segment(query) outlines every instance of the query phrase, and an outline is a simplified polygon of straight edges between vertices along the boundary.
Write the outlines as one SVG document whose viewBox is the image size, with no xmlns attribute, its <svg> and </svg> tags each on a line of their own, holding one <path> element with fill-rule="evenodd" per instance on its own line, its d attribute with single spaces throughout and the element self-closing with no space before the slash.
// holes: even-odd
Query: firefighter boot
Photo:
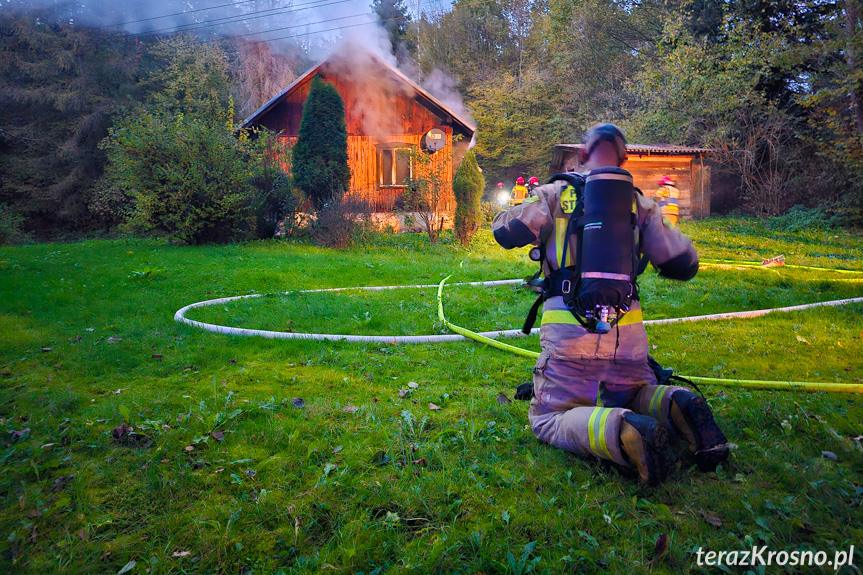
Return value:
<svg viewBox="0 0 863 575">
<path fill-rule="evenodd" d="M 716 423 L 711 410 L 706 401 L 701 397 L 687 390 L 678 390 L 671 395 L 670 415 L 674 428 L 682 438 L 688 442 L 690 451 L 693 455 L 696 464 L 701 471 L 715 471 L 716 467 L 727 460 L 729 453 L 729 445 L 725 436 Z"/>
<path fill-rule="evenodd" d="M 621 450 L 632 464 L 637 468 L 641 482 L 653 486 L 657 485 L 665 479 L 671 470 L 672 462 L 668 454 L 667 436 L 665 428 L 654 418 L 627 412 L 624 416 L 619 433 Z"/>
</svg>

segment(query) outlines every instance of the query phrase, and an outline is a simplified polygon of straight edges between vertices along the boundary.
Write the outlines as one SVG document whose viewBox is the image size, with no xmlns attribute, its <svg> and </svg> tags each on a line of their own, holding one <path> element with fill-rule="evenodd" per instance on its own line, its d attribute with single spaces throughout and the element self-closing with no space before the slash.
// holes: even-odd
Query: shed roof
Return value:
<svg viewBox="0 0 863 575">
<path fill-rule="evenodd" d="M 367 55 L 377 64 L 393 75 L 400 81 L 408 85 L 414 90 L 417 101 L 439 116 L 448 116 L 452 118 L 454 124 L 458 125 L 467 136 L 472 136 L 476 130 L 475 125 L 461 117 L 423 88 L 409 78 L 394 66 L 369 50 Z M 333 58 L 336 53 L 335 51 L 298 77 L 287 87 L 243 121 L 242 127 L 249 127 L 259 118 L 288 96 L 308 79 L 316 74 L 326 64 Z M 353 44 L 350 48 L 356 48 Z"/>
<path fill-rule="evenodd" d="M 665 155 L 696 155 L 709 153 L 716 150 L 709 148 L 694 147 L 665 144 L 627 144 L 626 148 L 628 153 L 641 153 Z M 584 148 L 584 144 L 557 144 L 555 148 L 568 149 L 574 151 Z"/>
</svg>

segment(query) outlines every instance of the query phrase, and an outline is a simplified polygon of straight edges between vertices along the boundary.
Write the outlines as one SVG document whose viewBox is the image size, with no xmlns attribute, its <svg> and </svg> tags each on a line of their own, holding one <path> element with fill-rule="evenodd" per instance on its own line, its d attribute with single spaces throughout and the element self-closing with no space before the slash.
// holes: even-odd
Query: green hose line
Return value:
<svg viewBox="0 0 863 575">
<path fill-rule="evenodd" d="M 712 259 L 708 258 L 699 260 L 702 262 L 715 264 L 718 263 L 731 265 L 735 265 L 741 267 L 751 267 L 769 269 L 775 269 L 781 267 L 797 269 L 807 269 L 811 270 L 851 274 L 858 274 L 863 273 L 863 270 L 851 270 L 800 265 L 790 264 L 784 264 L 780 266 L 765 266 L 762 262 L 750 261 L 743 261 L 723 259 Z"/>
<path fill-rule="evenodd" d="M 535 359 L 539 356 L 539 353 L 535 352 L 500 342 L 449 322 L 444 315 L 442 300 L 442 292 L 444 284 L 452 275 L 445 278 L 440 282 L 437 295 L 438 303 L 438 314 L 439 318 L 446 327 L 458 334 L 486 344 L 496 348 L 523 356 Z"/>
<path fill-rule="evenodd" d="M 787 391 L 818 392 L 847 393 L 863 394 L 863 384 L 820 383 L 816 382 L 772 381 L 737 379 L 724 379 L 684 375 L 684 377 L 698 383 L 725 387 Z M 500 342 L 449 322 L 445 317 L 443 308 L 442 297 L 443 287 L 451 275 L 445 278 L 440 282 L 437 295 L 438 305 L 438 315 L 441 322 L 449 329 L 460 335 L 505 351 L 533 359 L 539 358 L 540 353 Z"/>
<path fill-rule="evenodd" d="M 821 383 L 811 382 L 746 380 L 742 379 L 723 379 L 694 376 L 682 376 L 695 382 L 724 387 L 743 387 L 753 389 L 771 389 L 785 391 L 826 392 L 863 394 L 863 384 Z"/>
</svg>

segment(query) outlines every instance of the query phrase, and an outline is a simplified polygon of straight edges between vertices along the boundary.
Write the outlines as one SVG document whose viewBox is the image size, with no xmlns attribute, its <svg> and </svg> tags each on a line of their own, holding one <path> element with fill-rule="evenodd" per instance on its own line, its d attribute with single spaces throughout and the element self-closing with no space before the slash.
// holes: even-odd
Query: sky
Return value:
<svg viewBox="0 0 863 575">
<path fill-rule="evenodd" d="M 347 36 L 361 41 L 365 35 L 376 43 L 375 18 L 370 8 L 371 0 L 80 0 L 0 0 L 0 5 L 24 4 L 35 7 L 50 7 L 62 9 L 65 17 L 77 24 L 102 27 L 146 36 L 185 30 L 208 36 L 233 36 L 255 41 L 293 41 L 308 49 L 312 56 L 322 56 L 333 43 Z M 417 10 L 439 10 L 448 4 L 448 0 L 408 0 L 407 4 L 414 14 Z"/>
</svg>

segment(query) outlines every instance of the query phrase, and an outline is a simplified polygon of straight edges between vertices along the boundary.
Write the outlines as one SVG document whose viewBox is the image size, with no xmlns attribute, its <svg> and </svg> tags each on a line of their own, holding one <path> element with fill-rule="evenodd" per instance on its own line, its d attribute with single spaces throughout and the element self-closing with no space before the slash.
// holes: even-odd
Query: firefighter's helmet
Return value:
<svg viewBox="0 0 863 575">
<path fill-rule="evenodd" d="M 534 185 L 538 185 L 539 183 L 539 181 L 537 177 L 531 177 L 529 180 L 529 184 Z"/>
<path fill-rule="evenodd" d="M 520 185 L 524 185 L 525 181 L 523 177 L 518 177 L 516 181 L 517 184 Z"/>
</svg>

